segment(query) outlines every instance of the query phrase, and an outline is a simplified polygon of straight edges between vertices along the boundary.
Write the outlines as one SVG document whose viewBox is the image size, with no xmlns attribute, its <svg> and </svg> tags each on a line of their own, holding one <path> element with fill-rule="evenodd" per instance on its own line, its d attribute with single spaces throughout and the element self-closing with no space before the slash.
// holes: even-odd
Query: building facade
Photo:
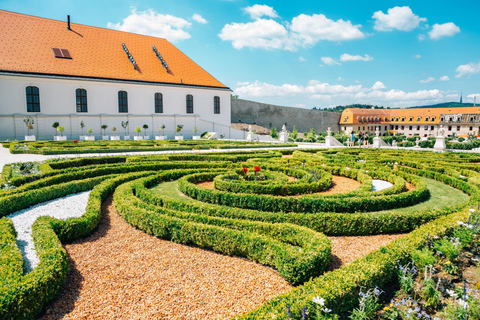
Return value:
<svg viewBox="0 0 480 320">
<path fill-rule="evenodd" d="M 432 137 L 438 135 L 438 129 L 443 126 L 447 135 L 464 136 L 473 135 L 477 136 L 480 135 L 480 108 L 473 105 L 473 107 L 445 108 L 421 108 L 399 109 L 345 109 L 340 120 L 341 129 L 348 134 L 353 131 L 358 132 L 368 131 L 373 132 L 378 128 L 382 136 L 388 132 L 391 134 L 400 135 L 426 137 Z"/>
<path fill-rule="evenodd" d="M 213 131 L 228 138 L 243 138 L 244 133 L 231 129 L 231 114 L 230 89 L 213 77 L 166 40 L 147 36 L 47 19 L 0 10 L 0 41 L 2 45 L 0 62 L 0 139 L 23 140 L 29 130 L 23 120 L 31 116 L 34 121 L 32 133 L 39 139 L 51 139 L 56 133 L 52 126 L 55 121 L 65 127 L 65 135 L 70 139 L 77 139 L 90 128 L 98 139 L 103 135 L 101 125 L 107 125 L 106 135 L 133 135 L 135 127 L 148 127 L 146 134 L 152 137 L 159 134 L 157 130 L 165 124 L 165 134 L 172 139 L 177 125 L 184 125 L 182 132 L 186 138 L 192 137 L 194 127 L 198 127 L 198 133 Z M 128 127 L 124 130 L 120 123 L 128 121 Z M 114 127 L 118 130 L 114 133 L 110 130 Z"/>
</svg>

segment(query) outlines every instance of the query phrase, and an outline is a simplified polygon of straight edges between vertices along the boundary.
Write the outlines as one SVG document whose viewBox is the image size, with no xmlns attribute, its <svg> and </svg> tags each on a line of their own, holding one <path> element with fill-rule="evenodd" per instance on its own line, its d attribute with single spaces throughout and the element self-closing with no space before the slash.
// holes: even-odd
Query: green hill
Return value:
<svg viewBox="0 0 480 320">
<path fill-rule="evenodd" d="M 411 108 L 448 108 L 465 107 L 469 107 L 473 106 L 473 103 L 467 103 L 451 102 L 447 102 L 445 103 L 441 103 L 432 105 L 418 106 L 408 107 Z"/>
</svg>

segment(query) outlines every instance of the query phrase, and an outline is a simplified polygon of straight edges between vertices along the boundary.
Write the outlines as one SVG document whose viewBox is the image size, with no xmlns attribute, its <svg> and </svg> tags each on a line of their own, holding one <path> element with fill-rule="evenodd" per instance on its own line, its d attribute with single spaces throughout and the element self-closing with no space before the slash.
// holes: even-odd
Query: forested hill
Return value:
<svg viewBox="0 0 480 320">
<path fill-rule="evenodd" d="M 344 106 L 340 105 L 332 108 L 321 108 L 313 107 L 314 110 L 327 111 L 341 113 L 346 109 L 349 108 L 374 109 L 390 109 L 390 107 L 376 106 L 372 105 L 360 104 L 353 104 Z M 474 105 L 471 103 L 448 102 L 446 103 L 442 103 L 431 105 L 418 106 L 408 107 L 411 108 L 447 108 L 466 107 L 470 107 Z"/>
</svg>

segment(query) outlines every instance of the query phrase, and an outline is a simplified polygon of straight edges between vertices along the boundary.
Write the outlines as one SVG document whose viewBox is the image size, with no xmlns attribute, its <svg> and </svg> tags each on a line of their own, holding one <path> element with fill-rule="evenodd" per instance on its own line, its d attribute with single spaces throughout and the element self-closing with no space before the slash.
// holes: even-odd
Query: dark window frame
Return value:
<svg viewBox="0 0 480 320">
<path fill-rule="evenodd" d="M 26 94 L 27 112 L 40 112 L 40 105 L 39 88 L 35 86 L 27 86 L 25 90 Z"/>
<path fill-rule="evenodd" d="M 86 89 L 81 88 L 77 88 L 76 91 L 76 112 L 79 113 L 84 113 L 88 112 L 87 92 Z"/>
<path fill-rule="evenodd" d="M 193 114 L 194 112 L 193 113 L 194 108 L 193 95 L 189 94 L 187 94 L 186 97 L 186 113 L 189 114 Z"/>
<path fill-rule="evenodd" d="M 215 96 L 214 99 L 214 114 L 220 114 L 220 98 L 219 96 Z M 346 121 L 345 119 L 344 123 Z"/>
<path fill-rule="evenodd" d="M 155 110 L 154 108 L 155 113 L 163 113 L 163 94 L 159 92 L 156 92 L 154 96 L 154 100 Z"/>
<path fill-rule="evenodd" d="M 128 94 L 126 91 L 122 90 L 118 91 L 118 112 L 121 113 L 128 113 Z"/>
</svg>

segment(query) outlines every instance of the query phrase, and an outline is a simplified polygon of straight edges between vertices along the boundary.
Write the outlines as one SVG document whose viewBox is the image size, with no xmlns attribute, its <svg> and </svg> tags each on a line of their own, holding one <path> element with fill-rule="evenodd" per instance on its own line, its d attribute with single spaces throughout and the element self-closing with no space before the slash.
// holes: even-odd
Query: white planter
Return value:
<svg viewBox="0 0 480 320">
<path fill-rule="evenodd" d="M 131 139 L 129 135 L 125 135 L 124 138 L 124 140 L 131 140 Z"/>
<path fill-rule="evenodd" d="M 134 136 L 134 140 L 143 140 L 143 136 Z"/>
<path fill-rule="evenodd" d="M 95 136 L 85 136 L 85 140 L 88 141 L 95 141 Z"/>
<path fill-rule="evenodd" d="M 54 136 L 54 140 L 57 141 L 66 141 L 67 139 L 67 137 L 65 136 Z"/>
<path fill-rule="evenodd" d="M 183 140 L 184 139 L 183 135 L 177 136 L 176 134 L 175 139 L 176 140 Z"/>
<path fill-rule="evenodd" d="M 120 140 L 120 136 L 110 136 L 110 140 Z"/>
<path fill-rule="evenodd" d="M 86 136 L 84 135 L 80 135 L 79 138 L 80 141 L 84 141 L 86 138 Z"/>
<path fill-rule="evenodd" d="M 150 136 L 148 134 L 147 136 L 143 136 L 143 139 L 146 140 L 150 140 Z"/>
<path fill-rule="evenodd" d="M 191 138 L 194 140 L 200 140 L 201 138 L 201 136 L 195 135 Z"/>
<path fill-rule="evenodd" d="M 155 136 L 155 140 L 166 140 L 167 138 L 167 136 Z"/>
<path fill-rule="evenodd" d="M 36 141 L 36 139 L 35 135 L 26 136 L 28 135 L 25 136 L 25 141 Z"/>
</svg>

